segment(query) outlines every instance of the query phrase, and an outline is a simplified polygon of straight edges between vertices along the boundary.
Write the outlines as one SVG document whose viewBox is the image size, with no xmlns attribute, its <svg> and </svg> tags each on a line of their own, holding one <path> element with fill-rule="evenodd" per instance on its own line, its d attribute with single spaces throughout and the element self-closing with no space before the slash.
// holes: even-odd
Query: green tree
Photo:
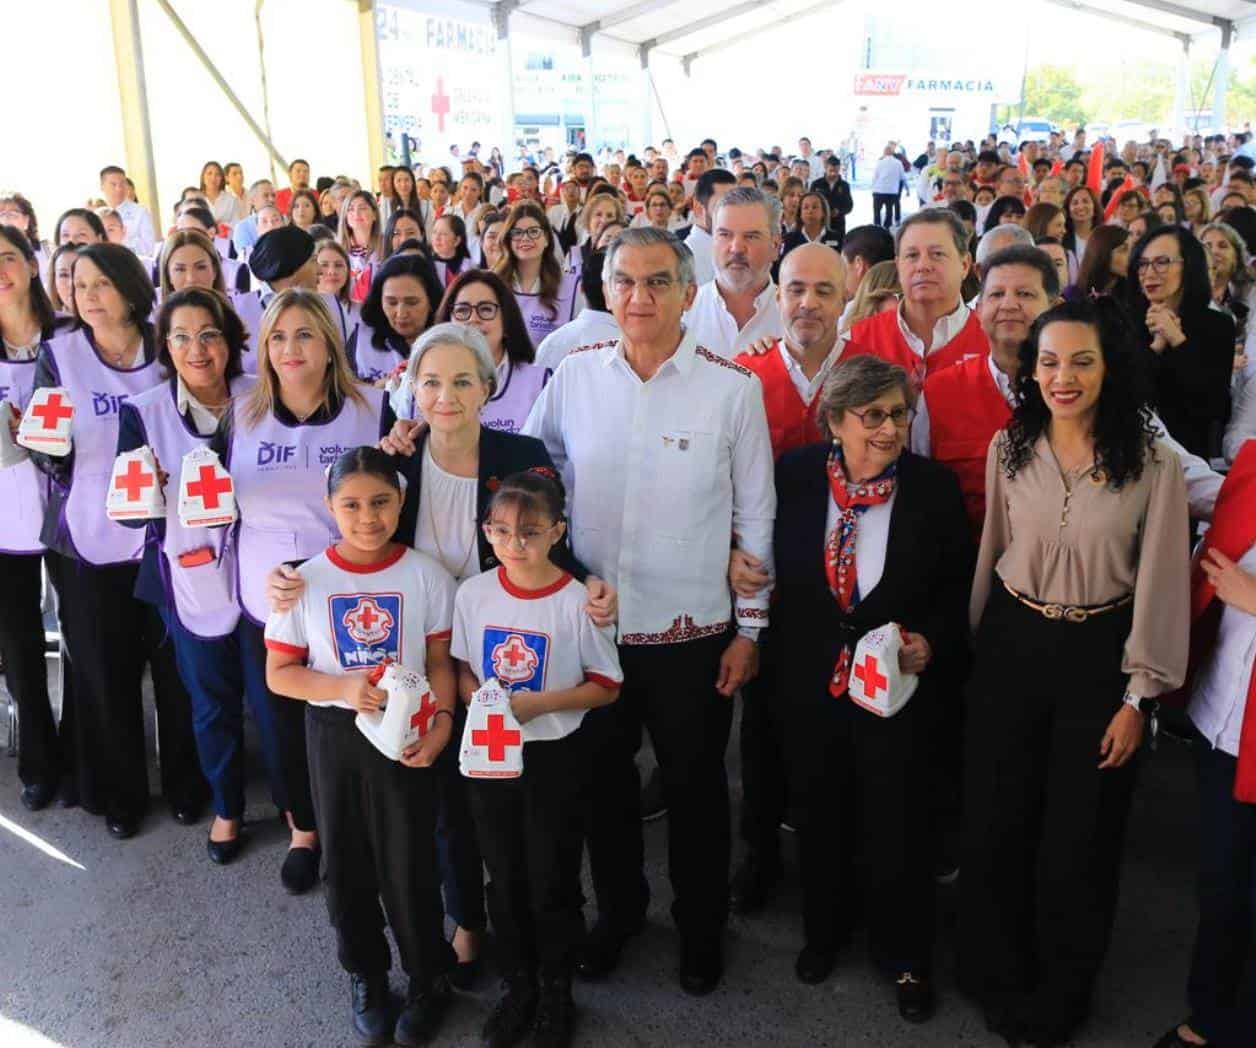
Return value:
<svg viewBox="0 0 1256 1048">
<path fill-rule="evenodd" d="M 1042 116 L 1057 123 L 1071 125 L 1084 123 L 1087 118 L 1087 112 L 1083 102 L 1083 89 L 1072 70 L 1062 66 L 1048 64 L 1037 66 L 1029 70 L 1025 82 L 1024 112 L 1028 115 Z"/>
</svg>

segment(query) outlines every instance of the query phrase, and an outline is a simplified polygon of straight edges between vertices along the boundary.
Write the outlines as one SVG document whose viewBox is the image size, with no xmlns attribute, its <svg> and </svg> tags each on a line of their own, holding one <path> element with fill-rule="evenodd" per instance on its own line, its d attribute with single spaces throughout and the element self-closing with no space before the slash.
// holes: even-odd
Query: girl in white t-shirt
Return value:
<svg viewBox="0 0 1256 1048">
<path fill-rule="evenodd" d="M 337 933 L 339 962 L 351 975 L 352 1025 L 364 1043 L 426 1044 L 440 1027 L 451 997 L 446 977 L 455 959 L 443 936 L 435 842 L 438 782 L 431 766 L 450 738 L 456 680 L 450 645 L 454 582 L 447 572 L 429 557 L 391 541 L 400 515 L 403 483 L 390 457 L 375 448 L 360 447 L 343 454 L 329 469 L 327 503 L 343 538 L 297 569 L 307 585 L 289 611 L 271 613 L 265 630 L 268 686 L 277 694 L 307 702 L 306 725 L 312 795 L 323 848 L 328 912 Z M 426 675 L 437 705 L 419 741 L 404 751 L 399 763 L 386 758 L 355 726 L 356 712 L 376 712 L 387 698 L 371 671 L 390 661 Z M 399 1017 L 392 1008 L 388 978 L 391 956 L 383 930 L 385 914 L 409 979 L 409 992 Z"/>
<path fill-rule="evenodd" d="M 511 709 L 523 728 L 523 775 L 517 779 L 469 780 L 471 804 L 483 856 L 491 878 L 489 905 L 506 989 L 483 1030 L 486 1044 L 517 1044 L 531 1029 L 534 1045 L 570 1045 L 575 1016 L 570 984 L 575 951 L 584 934 L 580 880 L 584 809 L 592 768 L 592 748 L 582 724 L 585 711 L 616 700 L 623 679 L 611 629 L 594 627 L 584 610 L 588 597 L 584 586 L 549 560 L 550 549 L 564 536 L 563 492 L 555 472 L 543 468 L 508 476 L 494 495 L 483 527 L 501 567 L 466 580 L 456 594 L 452 653 L 458 661 L 459 692 L 465 702 L 491 676 L 512 692 Z"/>
</svg>

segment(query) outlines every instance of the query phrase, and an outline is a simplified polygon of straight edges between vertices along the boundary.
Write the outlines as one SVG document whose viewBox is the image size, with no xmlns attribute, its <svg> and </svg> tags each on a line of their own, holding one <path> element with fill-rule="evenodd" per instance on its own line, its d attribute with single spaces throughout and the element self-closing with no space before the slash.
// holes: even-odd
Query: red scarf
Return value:
<svg viewBox="0 0 1256 1048">
<path fill-rule="evenodd" d="M 857 591 L 857 574 L 855 558 L 858 519 L 868 507 L 886 503 L 894 494 L 896 482 L 896 463 L 872 481 L 849 488 L 844 474 L 841 449 L 835 446 L 828 458 L 827 469 L 830 491 L 840 512 L 835 527 L 826 540 L 825 553 L 826 574 L 830 590 L 842 611 L 847 612 L 858 603 L 860 596 Z M 832 696 L 839 698 L 847 693 L 852 652 L 849 645 L 844 643 L 834 670 L 829 689 Z"/>
<path fill-rule="evenodd" d="M 1192 564 L 1192 669 L 1206 657 L 1215 643 L 1222 605 L 1216 598 L 1215 588 L 1199 565 L 1209 549 L 1216 549 L 1236 562 L 1256 543 L 1256 438 L 1245 442 L 1219 492 L 1211 525 Z M 1240 802 L 1256 805 L 1256 670 L 1248 683 L 1240 740 L 1234 796 Z"/>
</svg>

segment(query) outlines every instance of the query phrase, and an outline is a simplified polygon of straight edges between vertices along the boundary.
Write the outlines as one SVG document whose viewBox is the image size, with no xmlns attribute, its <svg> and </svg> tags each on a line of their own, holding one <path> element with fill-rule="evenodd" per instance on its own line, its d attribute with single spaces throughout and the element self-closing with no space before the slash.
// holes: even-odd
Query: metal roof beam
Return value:
<svg viewBox="0 0 1256 1048">
<path fill-rule="evenodd" d="M 712 44 L 686 54 L 681 58 L 686 75 L 688 75 L 692 62 L 699 58 L 720 52 L 741 42 L 761 35 L 764 30 L 760 27 L 739 33 L 731 37 L 718 40 Z M 772 23 L 769 28 L 784 26 L 845 2 L 845 0 L 821 0 L 823 1 Z"/>
<path fill-rule="evenodd" d="M 1078 0 L 1044 0 L 1046 3 L 1105 20 L 1129 26 L 1160 35 L 1171 37 L 1188 46 L 1192 39 L 1192 35 L 1149 22 L 1116 13 L 1109 10 L 1097 8 Z"/>
<path fill-rule="evenodd" d="M 1124 0 L 1132 5 L 1158 11 L 1197 23 L 1204 23 L 1219 28 L 1224 28 L 1233 24 L 1229 19 L 1196 10 L 1165 0 Z"/>
<path fill-rule="evenodd" d="M 642 42 L 641 47 L 648 51 L 707 28 L 725 23 L 731 19 L 768 5 L 772 0 L 747 0 L 724 10 L 686 24 Z"/>
</svg>

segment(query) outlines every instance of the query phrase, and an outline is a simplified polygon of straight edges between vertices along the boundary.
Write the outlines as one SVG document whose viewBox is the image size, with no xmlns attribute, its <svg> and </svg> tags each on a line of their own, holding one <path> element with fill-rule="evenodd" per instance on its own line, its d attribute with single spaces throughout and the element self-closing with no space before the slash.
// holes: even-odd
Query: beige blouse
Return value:
<svg viewBox="0 0 1256 1048">
<path fill-rule="evenodd" d="M 1066 474 L 1059 465 L 1045 435 L 1038 440 L 1032 459 L 1009 481 L 1004 470 L 1005 436 L 1000 432 L 989 445 L 986 468 L 986 514 L 970 606 L 970 623 L 975 631 L 993 586 L 1005 583 L 1027 597 L 1041 602 L 1086 606 L 1105 604 L 1133 592 L 1133 624 L 1125 645 L 1122 668 L 1130 677 L 1129 692 L 1151 698 L 1182 685 L 1187 664 L 1189 629 L 1189 567 L 1187 495 L 1179 458 L 1160 441 L 1138 480 L 1113 491 L 1092 470 L 1084 468 Z"/>
</svg>

